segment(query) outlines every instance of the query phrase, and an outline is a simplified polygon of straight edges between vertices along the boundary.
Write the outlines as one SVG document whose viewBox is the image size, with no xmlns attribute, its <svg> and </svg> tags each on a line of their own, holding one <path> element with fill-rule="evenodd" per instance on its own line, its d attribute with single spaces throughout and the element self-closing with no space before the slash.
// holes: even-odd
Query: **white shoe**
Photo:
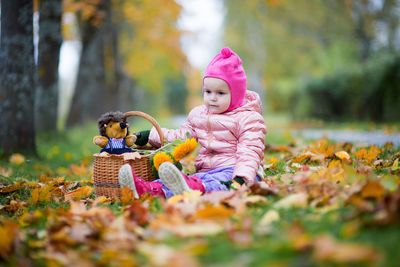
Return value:
<svg viewBox="0 0 400 267">
<path fill-rule="evenodd" d="M 191 191 L 184 178 L 182 174 L 178 168 L 170 162 L 163 162 L 159 167 L 158 173 L 161 180 L 167 188 L 169 188 L 174 194 L 175 195 L 183 194 L 183 192 L 187 192 Z"/>
<path fill-rule="evenodd" d="M 139 195 L 138 195 L 133 177 L 132 172 L 131 166 L 129 164 L 125 164 L 120 168 L 118 176 L 119 184 L 121 188 L 125 187 L 125 186 L 133 190 L 135 199 L 139 199 Z"/>
</svg>

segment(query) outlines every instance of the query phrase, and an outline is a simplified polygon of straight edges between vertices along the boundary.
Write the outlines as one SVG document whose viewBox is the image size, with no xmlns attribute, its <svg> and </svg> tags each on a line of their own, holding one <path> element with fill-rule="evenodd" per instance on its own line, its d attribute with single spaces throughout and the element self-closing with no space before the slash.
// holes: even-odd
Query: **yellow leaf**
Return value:
<svg viewBox="0 0 400 267">
<path fill-rule="evenodd" d="M 198 218 L 205 218 L 209 219 L 220 218 L 225 218 L 230 216 L 233 212 L 233 210 L 231 209 L 229 209 L 224 206 L 218 205 L 220 206 L 210 206 L 197 211 L 196 215 L 194 215 Z"/>
<path fill-rule="evenodd" d="M 398 189 L 399 185 L 399 177 L 398 177 L 394 175 L 384 175 L 381 180 L 381 183 L 384 188 L 392 192 L 396 191 Z"/>
<path fill-rule="evenodd" d="M 18 235 L 18 229 L 17 225 L 13 222 L 9 221 L 4 221 L 2 226 L 0 226 L 0 237 L 1 235 L 0 242 L 0 254 L 1 258 L 5 259 L 9 258 L 12 254 L 13 246 L 14 242 Z"/>
<path fill-rule="evenodd" d="M 367 183 L 362 187 L 361 192 L 361 197 L 364 198 L 373 198 L 380 199 L 382 198 L 384 193 L 385 193 L 385 189 L 379 181 L 367 181 Z"/>
<path fill-rule="evenodd" d="M 329 168 L 335 168 L 337 166 L 341 166 L 341 164 L 340 160 L 333 160 L 329 162 L 328 167 Z"/>
<path fill-rule="evenodd" d="M 25 213 L 27 212 L 24 213 L 20 216 L 18 221 L 20 226 L 23 227 L 25 227 L 29 225 L 26 221 L 25 223 L 25 218 L 26 220 L 29 216 L 29 213 Z"/>
<path fill-rule="evenodd" d="M 8 176 L 12 175 L 13 171 L 11 168 L 5 169 L 7 168 L 1 167 L 0 168 L 0 175 L 7 177 L 10 177 Z"/>
<path fill-rule="evenodd" d="M 275 203 L 274 206 L 276 208 L 289 208 L 293 207 L 306 206 L 307 204 L 308 195 L 305 193 L 300 192 L 300 193 L 293 194 L 289 195 Z"/>
<path fill-rule="evenodd" d="M 72 191 L 65 194 L 65 200 L 68 201 L 74 200 L 78 200 L 89 197 L 89 196 L 92 192 L 94 189 L 93 187 L 89 186 L 86 186 L 82 187 Z"/>
<path fill-rule="evenodd" d="M 397 158 L 394 162 L 391 168 L 392 171 L 396 171 L 400 169 L 399 166 L 399 159 Z"/>
<path fill-rule="evenodd" d="M 0 187 L 0 192 L 2 193 L 6 193 L 13 192 L 20 189 L 24 187 L 25 183 L 26 182 L 18 182 L 16 183 L 11 185 L 5 186 Z"/>
<path fill-rule="evenodd" d="M 48 184 L 46 185 L 40 189 L 39 198 L 39 202 L 46 202 L 50 201 L 51 193 L 51 191 L 55 188 L 50 184 Z"/>
<path fill-rule="evenodd" d="M 272 222 L 277 221 L 280 219 L 279 213 L 275 210 L 270 210 L 264 214 L 259 223 L 260 226 L 266 226 L 271 224 Z"/>
<path fill-rule="evenodd" d="M 17 153 L 12 155 L 11 155 L 9 160 L 11 164 L 19 165 L 25 162 L 25 157 L 22 155 Z"/>
<path fill-rule="evenodd" d="M 102 204 L 111 202 L 111 199 L 105 196 L 98 196 L 100 197 L 96 197 L 95 202 L 94 200 L 93 205 Z"/>
<path fill-rule="evenodd" d="M 269 159 L 269 162 L 272 164 L 276 164 L 280 161 L 274 157 L 273 157 Z"/>
<path fill-rule="evenodd" d="M 316 238 L 313 245 L 314 248 L 313 253 L 313 258 L 320 262 L 331 262 L 343 264 L 358 263 L 376 263 L 380 259 L 380 255 L 374 248 L 360 244 L 352 243 L 340 243 L 335 240 L 330 236 L 326 235 L 323 235 Z"/>
<path fill-rule="evenodd" d="M 29 201 L 32 205 L 36 205 L 38 201 L 39 197 L 39 188 L 36 188 L 32 190 L 31 193 L 31 199 L 30 197 Z"/>
<path fill-rule="evenodd" d="M 184 199 L 183 196 L 184 195 L 175 195 L 171 197 L 167 200 L 168 205 L 169 204 L 172 205 L 181 201 Z"/>
<path fill-rule="evenodd" d="M 358 232 L 360 225 L 361 224 L 357 221 L 355 220 L 350 222 L 349 222 L 343 225 L 341 232 L 343 236 L 347 238 L 352 237 Z"/>
<path fill-rule="evenodd" d="M 345 151 L 338 151 L 340 152 L 336 152 L 335 155 L 340 159 L 344 160 L 348 160 L 350 159 L 350 155 Z"/>
<path fill-rule="evenodd" d="M 367 155 L 367 159 L 371 161 L 376 158 L 377 158 L 377 156 L 381 154 L 382 151 L 377 147 L 374 145 L 370 147 L 368 152 Z"/>
<path fill-rule="evenodd" d="M 124 187 L 121 192 L 121 196 L 120 200 L 123 205 L 126 205 L 131 204 L 135 196 L 134 197 L 134 192 L 129 188 L 128 187 Z"/>
<path fill-rule="evenodd" d="M 358 159 L 365 159 L 366 157 L 367 152 L 365 148 L 363 148 L 358 151 L 354 153 L 355 157 Z"/>
<path fill-rule="evenodd" d="M 73 164 L 71 164 L 70 167 L 70 169 L 73 175 L 79 176 L 83 176 L 88 175 L 88 171 L 85 167 L 84 164 L 77 165 Z"/>
</svg>

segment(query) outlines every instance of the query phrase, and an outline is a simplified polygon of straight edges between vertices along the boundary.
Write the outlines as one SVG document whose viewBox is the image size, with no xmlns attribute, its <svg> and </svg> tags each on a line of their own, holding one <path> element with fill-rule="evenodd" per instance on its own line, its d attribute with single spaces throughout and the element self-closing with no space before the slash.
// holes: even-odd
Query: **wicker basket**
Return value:
<svg viewBox="0 0 400 267">
<path fill-rule="evenodd" d="M 155 178 L 150 165 L 149 159 L 151 155 L 149 154 L 145 155 L 141 155 L 141 158 L 127 159 L 127 155 L 122 154 L 120 155 L 102 155 L 98 153 L 93 155 L 94 157 L 94 164 L 93 177 L 95 188 L 96 196 L 104 196 L 112 198 L 120 198 L 121 190 L 118 180 L 118 174 L 121 166 L 127 163 L 131 165 L 136 175 L 148 181 L 154 180 Z M 156 120 L 148 114 L 138 111 L 130 111 L 125 113 L 125 117 L 136 116 L 142 117 L 151 122 L 156 129 L 160 137 L 161 143 L 163 145 L 164 138 L 160 127 Z M 155 149 L 153 148 L 147 148 L 142 151 Z M 124 153 L 128 155 L 132 153 Z"/>
</svg>

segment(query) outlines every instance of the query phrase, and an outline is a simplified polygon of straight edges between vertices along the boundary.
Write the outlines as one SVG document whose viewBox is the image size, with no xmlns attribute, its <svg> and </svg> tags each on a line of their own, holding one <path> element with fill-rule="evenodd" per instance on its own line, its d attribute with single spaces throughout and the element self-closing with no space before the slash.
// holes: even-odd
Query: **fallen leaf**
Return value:
<svg viewBox="0 0 400 267">
<path fill-rule="evenodd" d="M 399 159 L 397 158 L 393 163 L 392 167 L 391 168 L 392 171 L 396 171 L 400 169 L 399 164 Z"/>
<path fill-rule="evenodd" d="M 263 216 L 259 222 L 260 227 L 261 226 L 265 226 L 269 225 L 273 222 L 278 221 L 280 218 L 279 214 L 276 210 L 270 209 L 272 210 L 267 211 Z"/>
<path fill-rule="evenodd" d="M 167 200 L 167 202 L 168 204 L 173 205 L 176 203 L 183 201 L 184 198 L 183 195 L 175 195 L 171 197 Z"/>
<path fill-rule="evenodd" d="M 345 151 L 338 151 L 340 152 L 336 152 L 335 155 L 336 156 L 340 159 L 343 160 L 348 160 L 350 159 L 350 155 Z"/>
<path fill-rule="evenodd" d="M 21 154 L 16 153 L 16 154 L 11 155 L 9 161 L 11 163 L 16 165 L 20 165 L 25 162 L 25 157 Z"/>
<path fill-rule="evenodd" d="M 138 202 L 134 201 L 129 207 L 127 210 L 128 216 L 129 219 L 136 222 L 139 225 L 144 225 L 148 223 L 149 221 L 149 212 L 147 208 L 146 208 Z"/>
<path fill-rule="evenodd" d="M 250 186 L 250 190 L 255 194 L 261 195 L 264 196 L 272 195 L 276 195 L 278 194 L 278 190 L 269 186 L 268 184 L 262 181 L 262 182 L 255 183 Z"/>
<path fill-rule="evenodd" d="M 344 224 L 341 230 L 342 236 L 346 238 L 352 237 L 357 233 L 358 233 L 360 227 L 360 223 L 356 220 L 354 220 Z"/>
<path fill-rule="evenodd" d="M 23 188 L 25 186 L 25 182 L 23 180 L 22 182 L 18 182 L 14 184 L 6 186 L 1 186 L 0 189 L 0 193 L 7 193 L 16 191 Z"/>
<path fill-rule="evenodd" d="M 73 175 L 81 177 L 81 176 L 85 176 L 89 174 L 88 170 L 87 169 L 84 165 L 83 163 L 79 165 L 71 164 L 70 166 L 70 170 Z"/>
<path fill-rule="evenodd" d="M 219 205 L 217 206 L 209 206 L 199 210 L 197 212 L 195 215 L 196 218 L 211 219 L 227 218 L 231 216 L 234 210 L 226 208 L 225 206 Z"/>
<path fill-rule="evenodd" d="M 381 179 L 381 183 L 384 188 L 391 192 L 392 192 L 396 191 L 399 187 L 399 181 L 400 183 L 399 177 L 398 177 L 394 175 L 384 175 Z"/>
<path fill-rule="evenodd" d="M 36 188 L 32 190 L 31 193 L 31 197 L 28 201 L 33 205 L 35 206 L 37 203 L 39 199 L 39 193 L 40 189 L 38 188 Z"/>
<path fill-rule="evenodd" d="M 374 248 L 367 246 L 359 244 L 353 243 L 342 243 L 338 242 L 329 235 L 321 235 L 316 238 L 313 243 L 313 251 L 312 255 L 313 259 L 319 262 L 332 262 L 342 264 L 367 263 L 371 264 L 373 263 L 377 263 L 381 257 L 379 253 Z"/>
<path fill-rule="evenodd" d="M 155 245 L 148 243 L 143 243 L 139 245 L 138 249 L 142 254 L 146 256 L 153 266 L 168 266 L 168 261 L 172 258 L 175 251 L 173 247 L 162 244 Z M 158 255 L 155 258 L 154 255 Z"/>
<path fill-rule="evenodd" d="M 74 201 L 89 197 L 89 196 L 92 192 L 94 189 L 93 187 L 89 186 L 85 186 L 69 192 L 64 195 L 66 201 L 70 201 L 72 200 Z"/>
<path fill-rule="evenodd" d="M 3 221 L 3 225 L 0 226 L 0 254 L 1 258 L 6 259 L 7 259 L 12 256 L 12 252 L 14 249 L 14 243 L 15 245 L 19 234 L 18 227 L 14 222 L 8 221 Z"/>
<path fill-rule="evenodd" d="M 70 227 L 68 234 L 70 238 L 74 241 L 78 243 L 83 244 L 86 242 L 87 237 L 91 235 L 93 232 L 93 231 L 88 225 L 83 223 L 78 223 L 80 224 L 76 224 Z"/>
<path fill-rule="evenodd" d="M 224 228 L 219 224 L 215 221 L 200 221 L 202 222 L 188 223 L 182 223 L 178 225 L 174 225 L 172 226 L 170 225 L 165 228 L 166 229 L 180 237 L 192 237 L 201 236 L 214 235 L 218 234 L 224 230 Z"/>
<path fill-rule="evenodd" d="M 202 197 L 202 201 L 206 203 L 209 203 L 214 205 L 218 205 L 223 201 L 232 197 L 235 193 L 235 191 L 229 190 L 227 191 L 215 191 L 208 193 L 203 196 Z"/>
<path fill-rule="evenodd" d="M 10 177 L 8 176 L 12 175 L 13 171 L 11 168 L 7 168 L 7 169 L 4 167 L 0 167 L 0 175 L 4 176 L 5 177 Z"/>
<path fill-rule="evenodd" d="M 308 195 L 305 193 L 301 192 L 299 193 L 291 194 L 275 203 L 273 206 L 275 207 L 273 208 L 283 208 L 300 207 L 302 206 L 303 207 L 307 205 Z"/>
<path fill-rule="evenodd" d="M 51 184 L 46 184 L 44 187 L 40 188 L 38 201 L 41 202 L 49 202 L 52 194 L 52 192 L 51 192 L 54 188 L 55 187 Z"/>
<path fill-rule="evenodd" d="M 242 200 L 243 204 L 249 205 L 260 204 L 265 204 L 269 202 L 264 196 L 256 195 L 252 195 L 254 196 L 245 196 Z"/>
<path fill-rule="evenodd" d="M 121 195 L 120 200 L 121 204 L 126 205 L 131 204 L 134 198 L 135 200 L 134 191 L 129 188 L 125 186 L 125 188 L 124 186 L 121 192 Z"/>
<path fill-rule="evenodd" d="M 298 221 L 294 221 L 290 226 L 287 232 L 287 235 L 290 241 L 290 245 L 297 251 L 303 251 L 309 248 L 311 244 L 311 241 L 309 236 L 305 230 L 302 224 Z"/>
<path fill-rule="evenodd" d="M 378 200 L 382 198 L 385 192 L 385 189 L 379 181 L 370 181 L 370 180 L 362 187 L 361 192 L 361 197 L 364 198 L 373 198 L 378 199 Z"/>
<path fill-rule="evenodd" d="M 111 202 L 111 199 L 105 196 L 100 196 L 96 197 L 93 203 L 94 207 L 95 206 L 99 204 L 107 204 Z"/>
</svg>

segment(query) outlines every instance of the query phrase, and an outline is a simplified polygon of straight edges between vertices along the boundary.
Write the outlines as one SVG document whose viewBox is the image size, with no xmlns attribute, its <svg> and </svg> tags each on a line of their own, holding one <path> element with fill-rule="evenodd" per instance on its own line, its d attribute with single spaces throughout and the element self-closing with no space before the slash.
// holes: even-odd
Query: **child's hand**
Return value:
<svg viewBox="0 0 400 267">
<path fill-rule="evenodd" d="M 139 146 L 143 146 L 147 144 L 148 142 L 150 131 L 151 130 L 144 130 L 146 131 L 141 131 L 134 134 L 137 138 L 135 142 L 135 144 Z"/>
<path fill-rule="evenodd" d="M 243 178 L 239 176 L 236 176 L 232 181 L 231 188 L 236 190 L 240 188 L 245 182 Z"/>
<path fill-rule="evenodd" d="M 239 176 L 237 176 L 232 179 L 232 180 L 224 182 L 220 182 L 223 184 L 229 189 L 238 190 L 245 182 L 243 178 Z"/>
</svg>

